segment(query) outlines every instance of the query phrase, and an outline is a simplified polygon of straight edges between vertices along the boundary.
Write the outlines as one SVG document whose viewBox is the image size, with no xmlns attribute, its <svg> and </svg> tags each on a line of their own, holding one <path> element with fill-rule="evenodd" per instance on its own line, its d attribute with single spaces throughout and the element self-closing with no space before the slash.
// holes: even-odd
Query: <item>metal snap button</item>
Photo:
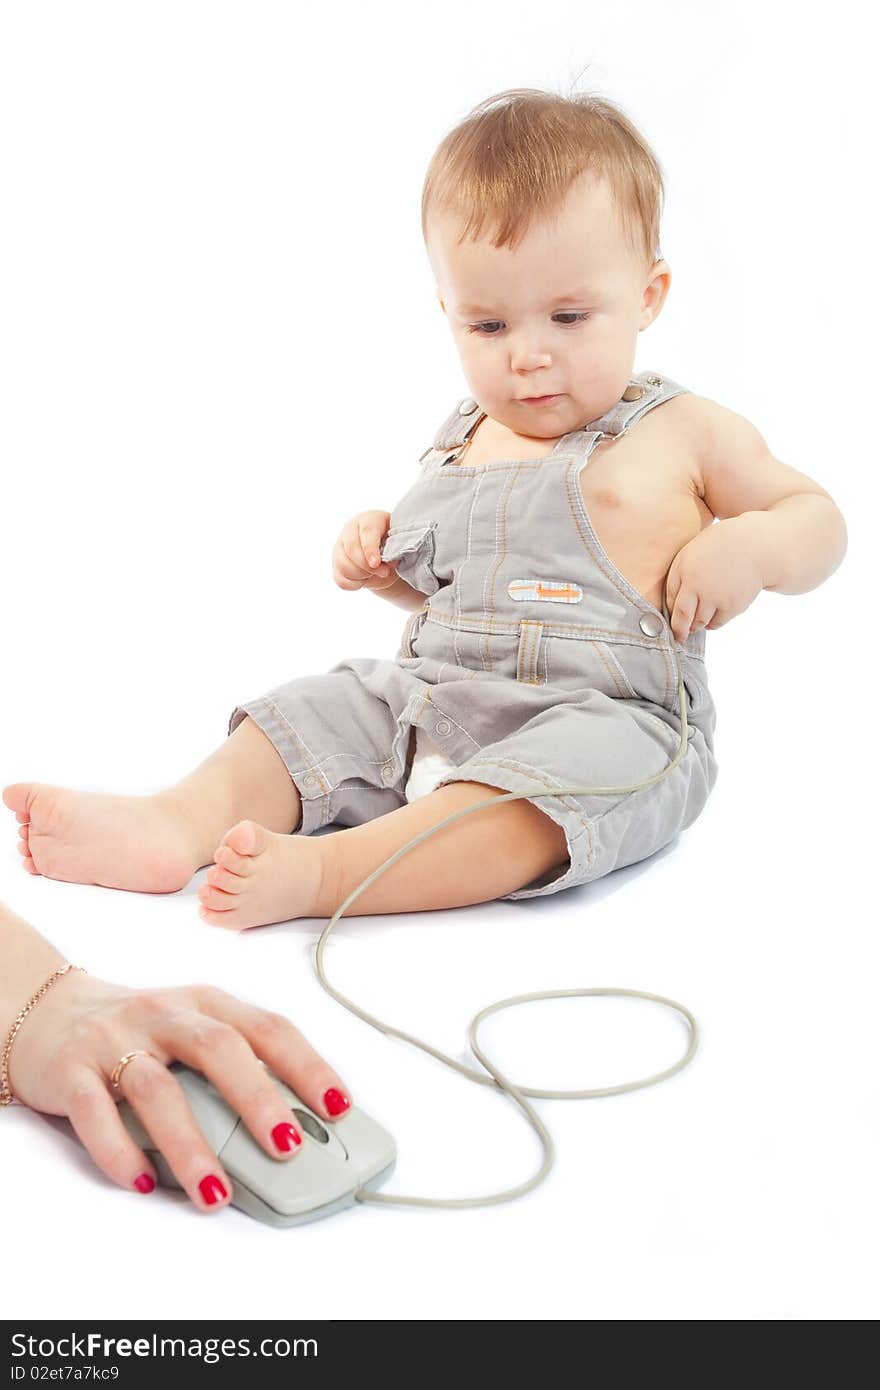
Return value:
<svg viewBox="0 0 880 1390">
<path fill-rule="evenodd" d="M 445 720 L 440 720 L 435 727 L 435 732 L 442 736 L 448 735 L 451 731 L 451 724 Z"/>
<path fill-rule="evenodd" d="M 647 378 L 648 383 L 654 386 L 658 386 L 658 387 L 662 385 L 662 378 L 656 375 L 652 375 Z"/>
<path fill-rule="evenodd" d="M 389 782 L 394 780 L 395 773 L 393 764 L 385 764 L 382 769 L 382 775 L 383 781 Z"/>
<path fill-rule="evenodd" d="M 631 384 L 624 392 L 621 399 L 626 402 L 632 402 L 638 400 L 644 393 L 643 389 L 640 385 Z"/>
<path fill-rule="evenodd" d="M 639 620 L 639 625 L 642 631 L 650 637 L 656 637 L 660 635 L 663 630 L 663 620 L 654 614 L 643 614 Z"/>
<path fill-rule="evenodd" d="M 312 786 L 317 785 L 318 778 L 313 774 L 308 774 L 304 779 L 304 784 L 308 786 Z"/>
<path fill-rule="evenodd" d="M 465 398 L 458 407 L 458 411 L 460 415 L 471 415 L 478 407 L 477 401 L 472 398 Z"/>
</svg>

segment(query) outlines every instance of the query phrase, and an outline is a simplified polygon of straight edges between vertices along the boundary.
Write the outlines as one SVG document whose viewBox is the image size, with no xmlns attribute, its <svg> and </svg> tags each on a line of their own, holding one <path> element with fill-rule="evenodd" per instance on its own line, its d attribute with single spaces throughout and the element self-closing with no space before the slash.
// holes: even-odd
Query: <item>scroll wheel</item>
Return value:
<svg viewBox="0 0 880 1390">
<path fill-rule="evenodd" d="M 292 1112 L 296 1117 L 302 1127 L 313 1139 L 325 1144 L 329 1142 L 329 1134 L 325 1128 L 311 1113 L 296 1107 L 292 1107 Z"/>
</svg>

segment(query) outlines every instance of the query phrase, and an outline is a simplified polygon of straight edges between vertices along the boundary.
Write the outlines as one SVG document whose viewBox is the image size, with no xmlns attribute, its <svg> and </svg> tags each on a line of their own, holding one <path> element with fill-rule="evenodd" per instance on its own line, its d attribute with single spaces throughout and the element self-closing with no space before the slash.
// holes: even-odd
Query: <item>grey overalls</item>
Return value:
<svg viewBox="0 0 880 1390">
<path fill-rule="evenodd" d="M 678 689 L 671 645 L 675 642 L 688 701 L 688 750 L 675 770 L 649 788 L 624 794 L 543 796 L 532 803 L 564 828 L 570 861 L 504 897 L 514 899 L 554 893 L 655 854 L 698 817 L 718 776 L 712 745 L 716 716 L 705 673 L 705 629 L 678 644 L 664 618 L 613 565 L 592 528 L 578 482 L 599 438 L 632 428 L 644 413 L 687 389 L 651 371 L 634 376 L 620 401 L 605 416 L 561 437 L 550 454 L 538 460 L 497 461 L 474 467 L 450 461 L 483 416 L 475 401 L 465 397 L 446 420 L 420 462 L 420 477 L 394 507 L 381 556 L 428 601 L 408 619 L 396 658 L 351 658 L 323 673 L 299 676 L 232 712 L 230 733 L 248 713 L 278 749 L 302 798 L 302 834 L 327 824 L 357 825 L 405 804 L 411 729 L 419 725 L 455 766 L 439 783 L 469 780 L 516 792 L 568 786 L 627 786 L 647 779 L 670 763 L 679 747 Z"/>
</svg>

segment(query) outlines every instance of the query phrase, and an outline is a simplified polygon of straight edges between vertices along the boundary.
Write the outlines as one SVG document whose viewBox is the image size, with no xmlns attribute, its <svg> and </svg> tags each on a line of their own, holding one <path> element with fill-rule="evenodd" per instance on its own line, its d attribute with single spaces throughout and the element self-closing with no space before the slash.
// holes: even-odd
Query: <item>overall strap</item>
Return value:
<svg viewBox="0 0 880 1390">
<path fill-rule="evenodd" d="M 650 409 L 689 389 L 667 377 L 652 371 L 644 371 L 632 377 L 621 397 L 603 416 L 564 437 L 579 446 L 584 443 L 583 434 L 619 435 L 630 427 Z M 440 452 L 457 449 L 464 444 L 470 432 L 482 417 L 478 404 L 472 397 L 466 396 L 459 401 L 437 430 L 432 446 L 423 453 L 419 462 L 433 450 Z"/>
<path fill-rule="evenodd" d="M 477 402 L 470 396 L 461 399 L 436 432 L 432 446 L 423 454 L 422 458 L 433 449 L 439 452 L 456 449 L 463 445 L 468 435 L 482 417 Z"/>
<path fill-rule="evenodd" d="M 599 432 L 611 436 L 622 434 L 639 420 L 648 411 L 677 395 L 687 393 L 689 389 L 667 377 L 653 371 L 643 371 L 632 378 L 620 398 L 603 416 L 583 427 L 583 432 Z"/>
</svg>

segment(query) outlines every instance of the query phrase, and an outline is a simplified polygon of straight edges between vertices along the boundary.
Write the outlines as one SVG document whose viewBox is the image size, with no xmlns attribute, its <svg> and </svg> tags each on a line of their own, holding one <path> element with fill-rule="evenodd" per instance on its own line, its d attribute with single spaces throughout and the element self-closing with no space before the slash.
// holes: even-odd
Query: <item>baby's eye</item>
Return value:
<svg viewBox="0 0 880 1390">
<path fill-rule="evenodd" d="M 589 313 L 583 312 L 564 311 L 554 316 L 556 320 L 560 321 L 560 325 L 567 328 L 575 326 L 578 322 L 585 321 L 590 317 Z M 494 329 L 501 325 L 501 321 L 493 320 L 475 324 L 467 325 L 468 331 L 474 333 L 479 333 L 485 336 L 498 336 Z"/>
</svg>

